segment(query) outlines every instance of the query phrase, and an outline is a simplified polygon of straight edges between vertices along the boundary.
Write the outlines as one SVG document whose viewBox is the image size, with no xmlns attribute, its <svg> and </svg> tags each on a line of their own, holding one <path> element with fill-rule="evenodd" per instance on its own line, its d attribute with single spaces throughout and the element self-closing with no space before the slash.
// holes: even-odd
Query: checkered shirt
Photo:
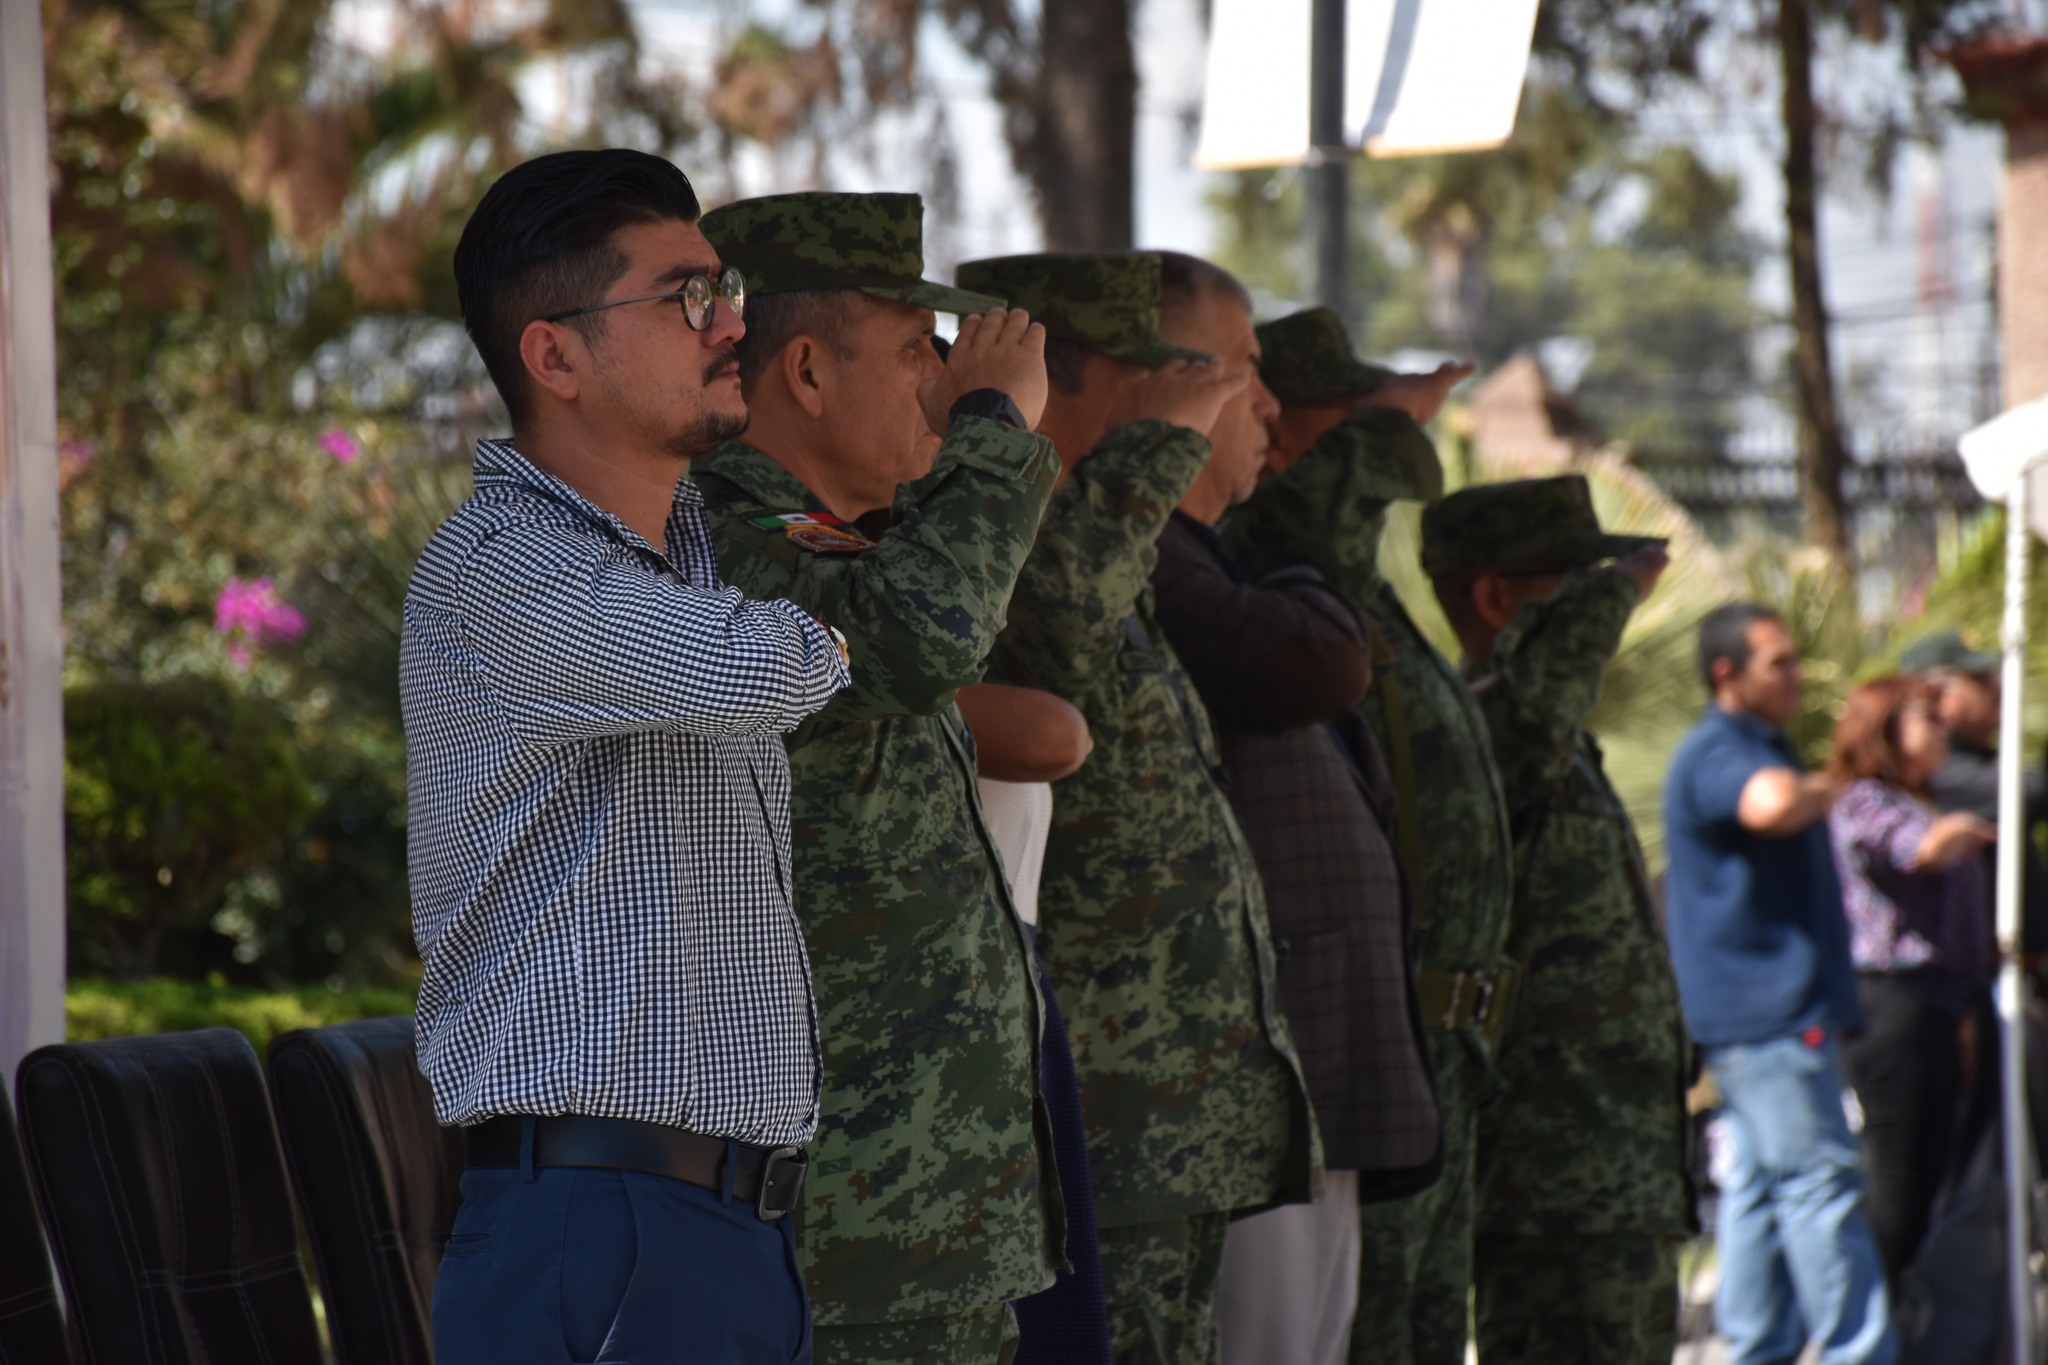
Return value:
<svg viewBox="0 0 2048 1365">
<path fill-rule="evenodd" d="M 808 961 L 791 894 L 788 761 L 779 737 L 824 705 L 849 677 L 830 632 L 788 601 L 749 601 L 721 584 L 698 489 L 681 479 L 665 529 L 666 554 L 502 442 L 482 441 L 474 463 L 475 493 L 436 533 L 418 560 L 404 606 L 400 685 L 407 742 L 413 923 L 424 966 L 416 1023 L 418 1054 L 443 1124 L 513 1113 L 576 1113 L 644 1120 L 765 1145 L 805 1143 L 816 1126 L 821 1067 Z"/>
</svg>

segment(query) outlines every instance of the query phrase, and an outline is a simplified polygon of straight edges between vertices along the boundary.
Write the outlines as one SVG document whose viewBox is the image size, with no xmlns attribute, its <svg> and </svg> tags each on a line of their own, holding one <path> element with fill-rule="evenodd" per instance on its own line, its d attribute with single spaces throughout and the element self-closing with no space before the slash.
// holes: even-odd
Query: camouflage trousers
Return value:
<svg viewBox="0 0 2048 1365">
<path fill-rule="evenodd" d="M 1018 1350 L 1019 1337 L 1015 1317 L 1007 1303 L 938 1317 L 868 1324 L 814 1327 L 813 1365 L 1008 1365 Z"/>
<path fill-rule="evenodd" d="M 1114 1365 L 1216 1365 L 1221 1356 L 1215 1309 L 1228 1214 L 1217 1212 L 1130 1226 L 1098 1229 Z"/>
<path fill-rule="evenodd" d="M 1572 1362 L 1576 1365 L 1633 1365 L 1670 1361 L 1675 1350 L 1678 1306 L 1677 1238 L 1624 1234 L 1574 1237 L 1484 1237 L 1476 1244 L 1476 1316 L 1479 1357 L 1483 1365 L 1545 1365 L 1549 1362 Z"/>
<path fill-rule="evenodd" d="M 1435 1186 L 1407 1198 L 1363 1206 L 1360 1295 L 1350 1343 L 1350 1365 L 1463 1365 L 1470 1327 L 1469 1304 L 1473 1265 L 1473 1228 L 1478 1109 L 1497 1085 L 1490 1066 L 1473 1041 L 1432 1028 L 1429 1032 L 1443 1129 L 1443 1171 Z"/>
</svg>

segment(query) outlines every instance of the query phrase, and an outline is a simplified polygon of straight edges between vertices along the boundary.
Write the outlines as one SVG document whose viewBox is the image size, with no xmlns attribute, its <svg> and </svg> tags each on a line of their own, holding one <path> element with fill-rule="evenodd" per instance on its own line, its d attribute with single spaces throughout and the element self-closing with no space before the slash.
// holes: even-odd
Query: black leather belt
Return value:
<svg viewBox="0 0 2048 1365">
<path fill-rule="evenodd" d="M 533 1166 L 632 1170 L 673 1178 L 723 1193 L 729 1142 L 663 1125 L 634 1120 L 577 1115 L 492 1117 L 467 1129 L 467 1165 L 474 1169 L 521 1168 L 524 1130 L 529 1120 L 534 1126 Z M 781 1218 L 796 1206 L 805 1178 L 808 1160 L 800 1147 L 765 1148 L 738 1143 L 732 1187 L 734 1197 L 753 1204 L 760 1219 Z"/>
</svg>

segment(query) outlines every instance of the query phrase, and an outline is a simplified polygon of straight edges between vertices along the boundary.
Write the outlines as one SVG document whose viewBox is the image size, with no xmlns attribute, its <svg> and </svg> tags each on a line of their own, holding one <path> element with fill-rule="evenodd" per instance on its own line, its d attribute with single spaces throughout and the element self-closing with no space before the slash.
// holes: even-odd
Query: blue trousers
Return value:
<svg viewBox="0 0 2048 1365">
<path fill-rule="evenodd" d="M 435 1357 L 440 1365 L 810 1365 L 810 1317 L 788 1218 L 762 1222 L 750 1204 L 688 1183 L 654 1175 L 609 1170 L 542 1168 L 527 1180 L 519 1170 L 471 1170 L 461 1178 L 462 1201 L 435 1287 L 432 1312 Z"/>
<path fill-rule="evenodd" d="M 1722 1280 L 1716 1307 L 1716 1325 L 1729 1342 L 1731 1365 L 1791 1365 L 1809 1339 L 1819 1343 L 1823 1365 L 1891 1365 L 1899 1347 L 1889 1317 L 1882 1262 L 1861 1206 L 1857 1137 L 1848 1129 L 1842 1102 L 1844 1084 L 1836 1043 L 1831 1036 L 1813 1046 L 1794 1036 L 1759 1043 L 1712 1047 L 1705 1054 L 1724 1099 L 1733 1144 L 1733 1171 L 1722 1193 L 1717 1232 Z"/>
<path fill-rule="evenodd" d="M 1065 1026 L 1052 984 L 1040 957 L 1038 967 L 1045 1012 L 1039 1083 L 1050 1119 L 1066 1219 L 1066 1254 L 1072 1270 L 1058 1274 L 1055 1286 L 1012 1303 L 1022 1340 L 1013 1365 L 1110 1365 L 1110 1342 L 1096 1221 L 1096 1197 L 1086 1145 L 1078 1079 Z"/>
</svg>

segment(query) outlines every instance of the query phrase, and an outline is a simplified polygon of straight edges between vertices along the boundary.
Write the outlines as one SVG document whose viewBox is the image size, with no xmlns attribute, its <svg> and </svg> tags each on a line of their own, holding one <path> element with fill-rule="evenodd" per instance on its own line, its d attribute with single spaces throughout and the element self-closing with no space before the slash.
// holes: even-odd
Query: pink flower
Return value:
<svg viewBox="0 0 2048 1365">
<path fill-rule="evenodd" d="M 88 439 L 74 439 L 61 442 L 58 452 L 60 460 L 78 465 L 90 464 L 96 454 L 96 442 Z"/>
<path fill-rule="evenodd" d="M 325 431 L 317 440 L 319 448 L 339 463 L 347 464 L 355 461 L 360 453 L 360 445 L 348 432 L 338 428 Z"/>
<path fill-rule="evenodd" d="M 248 668 L 254 650 L 292 642 L 305 633 L 307 623 L 302 612 L 277 597 L 272 578 L 245 581 L 231 576 L 224 584 L 216 600 L 215 632 L 228 637 L 228 653 L 238 667 Z"/>
</svg>

